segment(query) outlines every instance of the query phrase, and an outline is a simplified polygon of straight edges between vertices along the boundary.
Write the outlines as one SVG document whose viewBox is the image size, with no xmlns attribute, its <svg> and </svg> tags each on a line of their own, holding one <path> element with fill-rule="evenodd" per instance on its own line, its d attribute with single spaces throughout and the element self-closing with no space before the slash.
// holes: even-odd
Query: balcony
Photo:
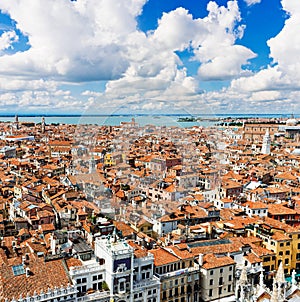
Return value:
<svg viewBox="0 0 300 302">
<path fill-rule="evenodd" d="M 142 288 L 148 289 L 148 288 L 156 286 L 159 286 L 160 283 L 158 278 L 154 276 L 153 275 L 153 279 L 151 279 L 139 282 L 133 282 L 133 291 L 138 290 L 140 290 Z"/>
<path fill-rule="evenodd" d="M 105 266 L 104 265 L 94 264 L 93 265 L 83 266 L 71 267 L 70 272 L 70 276 L 72 277 L 76 275 L 83 275 L 95 273 L 101 271 L 101 270 L 105 270 Z"/>
<path fill-rule="evenodd" d="M 154 259 L 154 256 L 152 255 L 148 255 L 146 256 L 140 259 L 142 259 L 142 262 L 151 261 L 155 260 Z M 140 261 L 135 259 L 134 262 L 134 266 L 139 265 Z"/>
<path fill-rule="evenodd" d="M 106 292 L 96 292 L 92 294 L 87 295 L 80 297 L 77 298 L 77 300 L 78 302 L 91 301 L 101 301 L 105 299 L 107 299 L 104 301 L 108 301 L 108 300 L 110 296 L 110 292 L 108 291 L 104 291 Z"/>
<path fill-rule="evenodd" d="M 194 272 L 199 271 L 200 268 L 198 264 L 197 266 L 196 264 L 192 267 L 191 267 L 183 269 L 177 270 L 175 271 L 162 274 L 155 274 L 161 279 L 165 279 L 171 277 L 182 275 L 189 273 L 193 273 Z"/>
</svg>

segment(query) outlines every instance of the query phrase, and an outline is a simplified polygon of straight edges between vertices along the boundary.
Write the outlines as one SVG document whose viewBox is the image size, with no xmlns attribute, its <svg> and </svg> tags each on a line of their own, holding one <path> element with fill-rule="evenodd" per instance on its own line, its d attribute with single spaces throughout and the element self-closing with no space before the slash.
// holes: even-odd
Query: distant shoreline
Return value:
<svg viewBox="0 0 300 302">
<path fill-rule="evenodd" d="M 212 117 L 224 117 L 228 118 L 232 117 L 239 118 L 237 117 L 245 118 L 250 117 L 248 118 L 263 117 L 287 117 L 287 118 L 291 116 L 291 114 L 287 114 L 275 113 L 273 114 L 269 113 L 265 114 L 259 113 L 260 114 L 252 113 L 239 113 L 229 114 L 231 113 L 225 114 L 196 114 L 190 115 L 185 113 L 179 114 L 154 114 L 144 114 L 0 114 L 0 117 L 16 117 L 14 116 L 23 117 L 108 117 L 112 116 L 119 117 L 125 116 L 124 117 L 147 116 L 172 116 L 193 117 L 195 118 L 203 116 Z M 294 116 L 300 116 L 300 114 L 294 114 Z"/>
</svg>

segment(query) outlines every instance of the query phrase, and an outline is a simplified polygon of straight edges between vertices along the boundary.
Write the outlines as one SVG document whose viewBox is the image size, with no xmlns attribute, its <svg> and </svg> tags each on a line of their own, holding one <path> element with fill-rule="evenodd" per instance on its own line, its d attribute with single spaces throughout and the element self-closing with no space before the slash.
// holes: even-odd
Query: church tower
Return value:
<svg viewBox="0 0 300 302">
<path fill-rule="evenodd" d="M 42 117 L 41 124 L 41 132 L 44 133 L 45 133 L 45 119 L 46 118 Z"/>
<path fill-rule="evenodd" d="M 263 154 L 270 154 L 271 140 L 270 133 L 269 135 L 269 130 L 267 130 L 263 138 L 263 142 L 261 152 Z"/>
<path fill-rule="evenodd" d="M 19 119 L 18 115 L 15 115 L 15 120 L 14 125 L 15 123 L 15 127 L 18 131 L 19 127 Z"/>
</svg>

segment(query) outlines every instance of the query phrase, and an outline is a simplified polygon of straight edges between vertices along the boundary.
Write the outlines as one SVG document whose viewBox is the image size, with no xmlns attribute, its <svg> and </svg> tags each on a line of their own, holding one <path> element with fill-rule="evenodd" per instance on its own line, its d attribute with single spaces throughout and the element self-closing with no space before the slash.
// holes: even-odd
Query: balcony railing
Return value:
<svg viewBox="0 0 300 302">
<path fill-rule="evenodd" d="M 133 291 L 138 290 L 136 289 L 147 288 L 154 286 L 158 286 L 160 283 L 158 278 L 154 276 L 153 275 L 153 279 L 143 281 L 139 282 L 134 282 L 133 285 Z"/>
<path fill-rule="evenodd" d="M 168 278 L 171 277 L 185 274 L 190 273 L 197 271 L 199 271 L 199 265 L 195 265 L 195 266 L 183 269 L 177 270 L 175 271 L 162 274 L 155 274 L 157 275 L 162 279 Z"/>
<path fill-rule="evenodd" d="M 72 267 L 70 270 L 70 275 L 72 276 L 76 275 L 87 274 L 91 273 L 98 272 L 105 269 L 105 267 L 104 265 L 96 264 L 95 265 L 87 266 L 83 266 Z"/>
<path fill-rule="evenodd" d="M 78 297 L 77 300 L 78 302 L 91 301 L 101 301 L 105 299 L 109 299 L 110 295 L 110 292 L 108 291 L 104 291 L 106 292 L 96 292 L 92 294 L 84 295 L 86 296 Z"/>
</svg>

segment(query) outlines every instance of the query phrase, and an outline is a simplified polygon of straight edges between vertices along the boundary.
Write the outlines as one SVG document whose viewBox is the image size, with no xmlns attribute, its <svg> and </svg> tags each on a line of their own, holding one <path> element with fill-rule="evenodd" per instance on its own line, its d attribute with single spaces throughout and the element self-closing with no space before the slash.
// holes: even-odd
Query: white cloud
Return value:
<svg viewBox="0 0 300 302">
<path fill-rule="evenodd" d="M 249 49 L 240 45 L 235 45 L 236 38 L 241 38 L 243 34 L 244 26 L 236 26 L 241 19 L 237 1 L 229 1 L 226 7 L 218 7 L 215 2 L 210 2 L 207 7 L 209 14 L 204 20 L 207 29 L 209 33 L 203 41 L 198 41 L 199 47 L 195 49 L 195 57 L 202 63 L 198 72 L 201 78 L 205 80 L 222 80 L 236 77 L 244 73 L 242 66 L 247 64 L 249 60 L 257 56 Z"/>
<path fill-rule="evenodd" d="M 250 98 L 248 99 L 251 101 L 270 101 L 280 99 L 280 92 L 278 91 L 259 91 L 257 92 L 253 92 Z"/>
<path fill-rule="evenodd" d="M 99 97 L 104 95 L 102 94 L 104 93 L 98 92 L 87 90 L 84 91 L 80 94 L 83 96 Z"/>
<path fill-rule="evenodd" d="M 119 78 L 133 69 L 136 74 L 145 77 L 165 74 L 163 70 L 170 72 L 178 62 L 178 58 L 173 51 L 186 49 L 191 45 L 195 52 L 199 45 L 204 46 L 208 52 L 214 49 L 218 49 L 224 44 L 233 45 L 237 34 L 235 25 L 240 18 L 237 1 L 229 1 L 226 7 L 219 7 L 214 1 L 208 4 L 209 16 L 203 19 L 195 19 L 182 7 L 163 15 L 159 21 L 158 28 L 147 36 L 137 30 L 136 18 L 141 12 L 146 0 L 132 0 L 124 2 L 120 0 L 116 1 L 102 0 L 54 1 L 40 0 L 17 1 L 3 0 L 0 4 L 0 9 L 10 15 L 16 22 L 18 29 L 29 38 L 29 50 L 0 58 L 0 73 L 7 75 L 16 73 L 33 76 L 38 73 L 40 77 L 48 77 L 73 81 L 106 80 Z M 253 55 L 245 52 L 236 52 L 235 57 L 237 65 L 243 62 Z M 208 54 L 200 52 L 194 57 L 204 63 L 208 59 L 199 57 Z M 170 76 L 174 78 L 175 71 Z M 239 59 L 240 54 L 244 59 Z"/>
<path fill-rule="evenodd" d="M 3 0 L 0 4 L 0 9 L 14 19 L 19 30 L 29 38 L 30 49 L 24 52 L 19 52 L 9 56 L 8 55 L 0 57 L 0 73 L 5 75 L 16 73 L 33 76 L 38 73 L 40 77 L 52 77 L 75 81 L 110 79 L 119 78 L 129 65 L 125 55 L 126 47 L 125 37 L 132 32 L 136 31 L 136 22 L 135 18 L 140 12 L 145 1 L 126 1 L 126 5 L 122 0 L 117 1 L 101 0 L 102 1 L 90 0 L 66 1 L 54 0 L 50 2 L 46 0 L 11 1 Z"/>
<path fill-rule="evenodd" d="M 176 104 L 175 99 L 182 102 L 191 100 L 195 103 L 199 96 L 198 79 L 187 75 L 186 69 L 179 69 L 181 63 L 175 51 L 187 50 L 194 53 L 194 60 L 200 62 L 199 74 L 202 79 L 211 79 L 222 80 L 250 73 L 241 69 L 255 54 L 248 48 L 235 44 L 236 39 L 242 36 L 244 27 L 239 25 L 240 15 L 236 1 L 229 1 L 226 7 L 219 7 L 214 1 L 208 4 L 208 17 L 195 19 L 186 9 L 180 8 L 164 14 L 158 22 L 157 29 L 144 35 L 139 33 L 132 34 L 129 40 L 134 51 L 130 53 L 130 65 L 122 78 L 106 83 L 106 97 L 112 99 L 119 97 L 126 99 L 133 95 L 141 100 L 146 99 L 151 99 L 151 105 L 139 106 L 144 108 L 153 107 L 156 99 L 158 110 L 161 106 L 161 99 L 168 100 L 172 105 Z"/>
<path fill-rule="evenodd" d="M 243 91 L 283 90 L 291 92 L 295 89 L 300 89 L 300 63 L 298 59 L 300 51 L 300 37 L 297 30 L 300 26 L 300 9 L 297 1 L 295 0 L 290 1 L 282 0 L 282 5 L 290 17 L 285 22 L 284 26 L 280 32 L 274 37 L 270 39 L 267 43 L 270 49 L 270 56 L 273 61 L 272 65 L 258 72 L 254 75 L 248 78 L 242 77 L 231 82 L 231 88 Z"/>
<path fill-rule="evenodd" d="M 5 33 L 4 31 L 0 37 L 0 51 L 1 51 L 5 50 L 9 48 L 13 48 L 13 43 L 17 42 L 19 38 L 16 33 L 15 31 L 6 31 Z"/>
<path fill-rule="evenodd" d="M 245 26 L 242 22 L 237 0 L 227 2 L 226 6 L 218 6 L 214 1 L 207 4 L 208 15 L 203 18 L 194 18 L 185 8 L 178 8 L 162 15 L 155 30 L 145 33 L 138 31 L 136 17 L 141 13 L 146 0 L 111 1 L 107 0 L 79 0 L 75 1 L 47 0 L 0 0 L 0 9 L 10 15 L 16 22 L 17 29 L 27 36 L 30 46 L 28 50 L 0 56 L 0 90 L 4 93 L 1 97 L 0 109 L 7 104 L 14 104 L 19 108 L 37 108 L 41 106 L 55 110 L 88 110 L 98 103 L 112 110 L 126 106 L 140 110 L 161 110 L 178 106 L 189 107 L 194 110 L 222 112 L 222 110 L 243 112 L 256 109 L 258 104 L 264 108 L 272 101 L 277 102 L 274 108 L 285 101 L 292 105 L 297 94 L 292 94 L 291 89 L 300 86 L 300 67 L 297 56 L 300 52 L 300 38 L 296 31 L 300 24 L 299 6 L 297 0 L 282 0 L 283 7 L 290 16 L 281 32 L 268 42 L 273 65 L 254 74 L 246 69 L 249 61 L 256 56 L 249 48 L 237 44 L 237 40 L 243 37 Z M 61 88 L 61 84 L 108 80 L 104 92 L 85 90 L 77 95 Z M 210 92 L 199 93 L 199 80 L 232 80 L 229 88 Z M 200 66 L 197 75 L 191 77 L 176 52 L 187 51 Z M 7 31 L 0 38 L 0 51 L 11 47 L 18 38 L 14 31 Z M 247 0 L 247 4 L 252 5 L 261 1 Z"/>
<path fill-rule="evenodd" d="M 28 81 L 27 79 L 14 77 L 15 78 L 0 77 L 0 92 L 3 91 L 11 91 L 34 90 L 45 90 L 55 91 L 57 88 L 57 83 L 54 81 L 47 81 L 42 79 L 32 80 Z"/>
<path fill-rule="evenodd" d="M 262 1 L 260 0 L 244 0 L 248 6 L 255 5 L 253 4 L 258 4 Z"/>
<path fill-rule="evenodd" d="M 245 47 L 240 45 L 229 45 L 221 48 L 218 53 L 213 54 L 208 48 L 204 51 L 210 58 L 200 66 L 199 70 L 199 74 L 202 79 L 210 80 L 229 79 L 233 78 L 239 75 L 249 74 L 249 70 L 248 72 L 242 69 L 242 66 L 248 64 L 248 60 L 256 56 L 252 51 Z M 200 51 L 203 52 L 203 50 Z"/>
</svg>

